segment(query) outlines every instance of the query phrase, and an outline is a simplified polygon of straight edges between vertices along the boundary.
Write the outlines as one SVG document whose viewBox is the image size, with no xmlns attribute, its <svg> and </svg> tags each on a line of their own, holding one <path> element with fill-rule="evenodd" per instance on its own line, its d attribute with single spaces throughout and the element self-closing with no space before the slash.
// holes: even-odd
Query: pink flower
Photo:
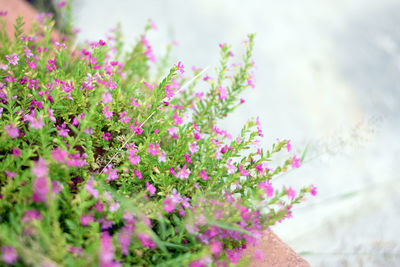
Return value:
<svg viewBox="0 0 400 267">
<path fill-rule="evenodd" d="M 111 93 L 107 92 L 105 92 L 102 97 L 103 101 L 103 103 L 111 103 L 113 100 Z"/>
<path fill-rule="evenodd" d="M 219 94 L 219 99 L 221 100 L 225 100 L 227 96 L 227 91 L 224 87 L 220 86 L 217 91 Z"/>
<path fill-rule="evenodd" d="M 192 163 L 192 161 L 190 157 L 190 154 L 185 154 L 184 156 L 187 163 Z"/>
<path fill-rule="evenodd" d="M 142 124 L 140 124 L 138 125 L 137 121 L 135 121 L 135 125 L 134 127 L 131 123 L 129 126 L 129 127 L 135 135 L 139 135 L 142 134 L 143 130 L 142 128 Z"/>
<path fill-rule="evenodd" d="M 267 195 L 268 198 L 272 198 L 274 194 L 274 189 L 272 185 L 269 181 L 268 179 L 266 182 L 263 182 L 259 184 L 259 187 L 264 190 L 264 191 Z"/>
<path fill-rule="evenodd" d="M 163 209 L 168 213 L 170 213 L 174 211 L 175 209 L 176 202 L 172 197 L 168 197 L 170 198 L 166 198 L 163 202 L 163 206 L 164 204 Z"/>
<path fill-rule="evenodd" d="M 112 139 L 111 134 L 108 132 L 104 133 L 102 136 L 103 140 L 108 141 Z"/>
<path fill-rule="evenodd" d="M 18 148 L 14 148 L 12 149 L 12 153 L 15 157 L 19 157 L 21 153 L 21 150 Z"/>
<path fill-rule="evenodd" d="M 202 92 L 196 92 L 195 95 L 199 100 L 200 101 L 202 101 L 204 98 L 204 93 Z"/>
<path fill-rule="evenodd" d="M 48 172 L 47 163 L 41 158 L 36 162 L 35 161 L 34 166 L 32 170 L 33 173 L 36 177 L 34 181 L 33 182 L 33 201 L 38 202 L 42 202 L 46 204 L 48 203 L 48 200 L 47 195 L 49 191 L 49 190 L 46 177 Z"/>
<path fill-rule="evenodd" d="M 131 164 L 136 166 L 140 161 L 141 160 L 140 156 L 136 155 L 131 155 L 133 156 L 129 156 L 129 161 L 130 159 Z"/>
<path fill-rule="evenodd" d="M 15 53 L 11 55 L 6 55 L 6 59 L 8 60 L 8 63 L 14 65 L 12 66 L 16 66 L 18 63 L 19 59 L 17 54 Z"/>
<path fill-rule="evenodd" d="M 37 66 L 36 65 L 34 62 L 34 60 L 30 61 L 29 61 L 27 57 L 26 62 L 27 64 L 30 68 L 35 69 L 36 69 Z"/>
<path fill-rule="evenodd" d="M 26 47 L 24 47 L 25 55 L 26 53 L 26 58 L 29 59 L 31 57 L 33 57 L 33 54 L 32 54 L 30 49 Z"/>
<path fill-rule="evenodd" d="M 137 104 L 137 98 L 132 98 L 134 99 L 130 98 L 131 102 L 131 105 L 137 107 L 141 106 L 139 104 L 138 102 Z"/>
<path fill-rule="evenodd" d="M 5 174 L 8 178 L 12 179 L 16 176 L 16 172 L 11 172 L 7 170 L 5 170 Z"/>
<path fill-rule="evenodd" d="M 70 130 L 66 128 L 66 124 L 64 123 L 60 126 L 56 126 L 56 127 L 58 131 L 58 135 L 64 137 L 66 137 L 68 134 Z"/>
<path fill-rule="evenodd" d="M 143 82 L 143 83 L 146 87 L 152 91 L 154 90 L 153 86 L 150 84 L 146 82 Z"/>
<path fill-rule="evenodd" d="M 98 212 L 100 213 L 104 211 L 104 203 L 100 202 L 101 201 L 96 201 L 96 203 L 94 205 L 94 209 Z"/>
<path fill-rule="evenodd" d="M 182 63 L 181 62 L 180 60 L 177 65 L 176 66 L 176 67 L 180 72 L 182 75 L 185 71 L 184 70 L 184 67 Z"/>
<path fill-rule="evenodd" d="M 312 196 L 316 196 L 317 194 L 317 187 L 316 187 L 313 185 L 311 185 L 310 190 L 310 192 Z"/>
<path fill-rule="evenodd" d="M 177 166 L 178 174 L 177 172 L 176 177 L 182 180 L 187 179 L 191 173 L 190 169 L 188 169 L 186 168 L 186 164 L 185 164 L 182 169 L 180 166 Z"/>
<path fill-rule="evenodd" d="M 198 147 L 197 142 L 194 142 L 188 145 L 189 146 L 189 150 L 191 154 L 195 154 L 194 153 L 199 151 L 199 145 Z"/>
<path fill-rule="evenodd" d="M 111 111 L 109 111 L 109 106 L 105 106 L 102 111 L 104 114 L 104 115 L 106 118 L 111 120 L 112 116 L 113 116 L 113 112 Z"/>
<path fill-rule="evenodd" d="M 59 181 L 55 180 L 53 181 L 52 182 L 52 192 L 56 194 L 58 194 L 62 191 L 64 187 L 63 186 Z"/>
<path fill-rule="evenodd" d="M 256 170 L 257 170 L 260 175 L 262 175 L 262 174 L 264 171 L 262 164 L 256 164 L 254 165 Z"/>
<path fill-rule="evenodd" d="M 211 242 L 210 246 L 210 250 L 213 255 L 218 258 L 219 256 L 219 255 L 223 249 L 223 244 L 219 241 L 217 239 L 213 239 Z"/>
<path fill-rule="evenodd" d="M 197 260 L 190 262 L 189 267 L 207 267 L 207 266 L 203 261 L 202 259 L 198 260 Z"/>
<path fill-rule="evenodd" d="M 166 97 L 170 100 L 174 95 L 174 88 L 171 86 L 167 85 L 165 88 Z"/>
<path fill-rule="evenodd" d="M 146 188 L 150 195 L 154 195 L 156 191 L 156 187 L 155 189 L 154 185 L 151 184 L 146 181 Z"/>
<path fill-rule="evenodd" d="M 236 168 L 234 164 L 231 163 L 232 161 L 231 157 L 230 160 L 229 158 L 227 164 L 225 164 L 225 166 L 227 169 L 228 174 L 234 174 L 236 172 Z"/>
<path fill-rule="evenodd" d="M 126 116 L 127 112 L 122 112 L 120 115 L 120 122 L 123 123 L 129 123 L 129 122 L 131 118 L 132 117 Z"/>
<path fill-rule="evenodd" d="M 101 235 L 100 240 L 101 242 L 99 254 L 99 259 L 100 267 L 117 267 L 121 266 L 120 264 L 114 261 L 114 250 L 112 240 L 112 238 L 108 232 L 103 232 Z"/>
<path fill-rule="evenodd" d="M 159 150 L 160 146 L 161 145 L 157 144 L 149 143 L 149 147 L 147 151 L 149 153 L 153 156 L 155 156 L 161 153 L 160 148 Z"/>
<path fill-rule="evenodd" d="M 61 1 L 61 2 L 57 4 L 57 8 L 59 8 L 59 9 L 65 6 L 67 2 L 68 1 Z"/>
<path fill-rule="evenodd" d="M 243 168 L 243 165 L 240 165 L 239 168 L 240 173 L 244 176 L 251 176 L 249 171 Z"/>
<path fill-rule="evenodd" d="M 286 144 L 287 151 L 290 152 L 291 150 L 291 145 L 290 141 L 292 140 L 288 140 Z"/>
<path fill-rule="evenodd" d="M 112 164 L 110 164 L 106 167 L 108 168 L 105 168 L 104 173 L 108 174 L 107 180 L 108 182 L 111 181 L 116 180 L 118 177 L 118 169 L 114 169 L 112 168 Z"/>
<path fill-rule="evenodd" d="M 137 236 L 143 247 L 148 247 L 146 248 L 154 249 L 156 246 L 154 242 L 148 235 L 141 233 L 140 232 Z"/>
<path fill-rule="evenodd" d="M 171 137 L 175 139 L 178 139 L 177 133 L 178 129 L 177 127 L 171 127 L 167 129 L 168 132 Z"/>
<path fill-rule="evenodd" d="M 18 256 L 14 247 L 10 246 L 3 246 L 1 247 L 2 261 L 5 263 L 10 265 L 16 262 L 18 257 Z"/>
<path fill-rule="evenodd" d="M 183 119 L 182 121 L 183 118 L 179 116 L 177 112 L 175 112 L 173 116 L 174 123 L 177 125 L 179 125 L 183 123 Z"/>
<path fill-rule="evenodd" d="M 133 171 L 134 173 L 137 177 L 137 178 L 141 180 L 143 177 L 142 178 L 142 173 L 138 170 L 134 169 Z"/>
<path fill-rule="evenodd" d="M 54 60 L 49 59 L 48 62 L 49 64 L 46 65 L 46 69 L 47 68 L 49 72 L 51 72 L 57 69 L 56 64 L 55 66 L 56 58 L 54 58 Z"/>
<path fill-rule="evenodd" d="M 50 120 L 54 122 L 56 122 L 56 118 L 54 116 L 54 110 L 49 108 L 47 108 L 47 109 L 49 116 Z"/>
<path fill-rule="evenodd" d="M 149 22 L 151 27 L 153 30 L 157 30 L 158 28 L 156 24 L 151 20 Z"/>
<path fill-rule="evenodd" d="M 301 164 L 300 161 L 301 159 L 296 157 L 296 155 L 293 155 L 293 157 L 291 161 L 291 164 L 292 168 L 299 168 Z"/>
<path fill-rule="evenodd" d="M 286 188 L 286 193 L 288 197 L 292 200 L 294 200 L 294 199 L 296 196 L 296 191 L 294 190 L 290 187 L 287 189 Z"/>
<path fill-rule="evenodd" d="M 141 39 L 141 41 L 145 47 L 146 49 L 145 53 L 144 53 L 148 59 L 152 62 L 155 62 L 156 60 L 156 59 L 153 53 L 152 48 L 147 40 L 144 35 L 143 35 Z"/>
<path fill-rule="evenodd" d="M 209 178 L 207 175 L 206 171 L 204 169 L 200 171 L 200 175 L 203 180 L 208 180 Z"/>
<path fill-rule="evenodd" d="M 255 76 L 253 72 L 252 73 L 251 71 L 250 76 L 247 81 L 249 86 L 253 88 L 255 88 L 255 83 L 254 85 L 255 81 Z"/>
<path fill-rule="evenodd" d="M 29 119 L 30 123 L 30 127 L 32 127 L 34 129 L 41 129 L 44 125 L 44 121 L 43 123 L 42 118 L 43 117 L 39 116 L 36 118 L 32 117 Z"/>
<path fill-rule="evenodd" d="M 116 212 L 119 208 L 120 206 L 119 202 L 115 201 L 113 201 L 109 206 L 109 211 L 112 212 Z"/>
<path fill-rule="evenodd" d="M 260 137 L 264 137 L 263 132 L 262 134 L 262 129 L 261 125 L 259 121 L 259 117 L 257 115 L 256 121 L 257 125 L 257 129 Z"/>
<path fill-rule="evenodd" d="M 33 220 L 42 220 L 43 218 L 43 217 L 39 211 L 35 210 L 26 210 L 24 216 L 22 218 L 22 222 L 25 223 L 26 223 Z"/>
<path fill-rule="evenodd" d="M 132 233 L 133 229 L 130 227 L 123 227 L 118 235 L 118 239 L 120 243 L 122 252 L 122 254 L 126 256 L 128 253 L 129 255 L 129 246 L 131 242 Z"/>
<path fill-rule="evenodd" d="M 94 180 L 92 176 L 87 182 L 85 186 L 86 191 L 95 198 L 97 199 L 99 196 L 99 192 L 98 190 L 94 188 Z"/>
<path fill-rule="evenodd" d="M 90 222 L 91 223 L 95 221 L 94 220 L 93 214 L 83 214 L 81 218 L 81 224 L 84 226 L 88 226 Z"/>
<path fill-rule="evenodd" d="M 5 126 L 5 128 L 4 128 L 7 132 L 9 136 L 13 139 L 14 139 L 19 136 L 20 133 L 18 127 L 14 127 L 13 123 L 10 124 Z"/>
</svg>

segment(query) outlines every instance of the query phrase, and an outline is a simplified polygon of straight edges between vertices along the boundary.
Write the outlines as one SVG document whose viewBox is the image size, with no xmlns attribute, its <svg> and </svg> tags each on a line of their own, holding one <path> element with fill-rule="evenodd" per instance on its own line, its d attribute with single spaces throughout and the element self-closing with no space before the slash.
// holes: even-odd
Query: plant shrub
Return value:
<svg viewBox="0 0 400 267">
<path fill-rule="evenodd" d="M 68 266 L 227 266 L 238 262 L 246 245 L 257 244 L 264 230 L 275 223 L 291 216 L 291 206 L 302 201 L 307 193 L 316 194 L 316 188 L 310 185 L 297 192 L 290 188 L 275 189 L 271 182 L 272 178 L 291 168 L 299 168 L 301 160 L 291 152 L 290 140 L 279 141 L 269 149 L 260 148 L 259 141 L 263 136 L 258 118 L 247 122 L 237 138 L 217 126 L 218 119 L 223 118 L 245 101 L 239 98 L 241 91 L 254 86 L 252 55 L 254 34 L 244 42 L 245 50 L 241 63 L 231 64 L 234 57 L 229 45 L 220 44 L 221 61 L 214 77 L 210 77 L 200 69 L 194 69 L 192 74 L 179 62 L 167 69 L 169 54 L 157 60 L 145 35 L 153 27 L 150 22 L 139 40 L 129 52 L 124 52 L 120 29 L 114 29 L 112 37 L 79 47 L 74 46 L 73 35 L 69 34 L 57 41 L 51 38 L 53 22 L 50 15 L 43 13 L 29 35 L 21 30 L 22 18 L 17 19 L 14 38 L 7 37 L 2 19 L 0 62 L 0 242 L 2 263 L 15 265 Z M 270 158 L 278 152 L 287 153 L 287 160 L 274 165 Z M 196 90 L 198 83 L 205 83 L 209 89 L 203 92 Z"/>
</svg>

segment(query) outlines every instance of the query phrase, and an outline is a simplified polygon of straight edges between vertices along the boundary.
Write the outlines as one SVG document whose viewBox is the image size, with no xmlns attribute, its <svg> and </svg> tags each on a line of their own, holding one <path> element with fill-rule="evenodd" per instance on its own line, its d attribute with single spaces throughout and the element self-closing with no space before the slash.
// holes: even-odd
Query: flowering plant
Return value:
<svg viewBox="0 0 400 267">
<path fill-rule="evenodd" d="M 291 188 L 274 189 L 271 178 L 291 168 L 299 168 L 301 159 L 293 154 L 276 167 L 270 162 L 273 155 L 284 150 L 291 154 L 290 140 L 279 141 L 268 150 L 260 147 L 259 140 L 263 136 L 259 118 L 245 123 L 239 137 L 234 138 L 226 131 L 219 128 L 216 123 L 245 101 L 239 98 L 241 91 L 254 86 L 252 55 L 254 34 L 247 37 L 242 63 L 230 65 L 233 54 L 229 45 L 220 44 L 221 61 L 214 77 L 207 76 L 205 70 L 193 68 L 192 74 L 179 62 L 166 71 L 169 54 L 157 59 L 145 34 L 155 26 L 151 22 L 130 52 L 124 53 L 120 29 L 116 28 L 107 41 L 100 40 L 79 48 L 75 47 L 71 33 L 57 41 L 52 38 L 52 21 L 50 15 L 42 15 L 28 36 L 22 30 L 22 17 L 16 21 L 14 39 L 7 37 L 3 20 L 0 38 L 0 243 L 2 262 L 7 264 L 53 266 L 132 266 L 227 266 L 238 262 L 246 245 L 257 244 L 264 230 L 275 223 L 291 216 L 291 206 L 302 201 L 307 193 L 316 194 L 316 187 L 308 186 L 297 192 Z M 209 89 L 204 92 L 196 91 L 197 83 L 205 83 Z"/>
</svg>

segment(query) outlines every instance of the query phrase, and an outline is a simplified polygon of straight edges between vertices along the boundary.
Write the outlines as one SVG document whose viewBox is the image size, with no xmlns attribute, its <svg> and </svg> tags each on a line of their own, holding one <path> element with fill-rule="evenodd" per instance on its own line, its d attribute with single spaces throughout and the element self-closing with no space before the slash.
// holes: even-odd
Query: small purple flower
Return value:
<svg viewBox="0 0 400 267">
<path fill-rule="evenodd" d="M 114 169 L 112 168 L 112 164 L 110 164 L 106 167 L 108 168 L 105 168 L 104 173 L 108 174 L 107 180 L 108 182 L 114 180 L 116 180 L 118 177 L 118 169 Z"/>
<path fill-rule="evenodd" d="M 12 153 L 15 157 L 19 157 L 21 154 L 21 150 L 18 148 L 14 148 L 12 149 Z"/>
<path fill-rule="evenodd" d="M 105 92 L 102 97 L 103 98 L 103 102 L 106 103 L 111 103 L 113 100 L 111 93 Z"/>
<path fill-rule="evenodd" d="M 171 137 L 175 139 L 178 139 L 177 132 L 178 132 L 178 128 L 176 127 L 171 127 L 167 129 L 168 132 Z"/>
<path fill-rule="evenodd" d="M 59 8 L 59 9 L 63 7 L 67 4 L 67 1 L 62 1 L 57 4 L 57 8 Z"/>
<path fill-rule="evenodd" d="M 16 172 L 11 172 L 7 170 L 6 169 L 5 174 L 8 178 L 12 179 L 16 176 Z"/>
<path fill-rule="evenodd" d="M 114 261 L 114 250 L 111 235 L 107 232 L 103 232 L 100 239 L 101 239 L 101 244 L 99 252 L 99 259 L 100 267 L 119 267 L 122 265 L 118 262 Z"/>
<path fill-rule="evenodd" d="M 123 227 L 119 234 L 118 235 L 118 239 L 120 243 L 122 252 L 123 255 L 127 255 L 129 252 L 129 246 L 131 242 L 132 232 L 133 229 L 130 227 Z"/>
<path fill-rule="evenodd" d="M 313 185 L 311 185 L 310 190 L 310 192 L 312 196 L 316 196 L 317 194 L 317 187 L 316 187 Z"/>
<path fill-rule="evenodd" d="M 208 180 L 209 178 L 207 175 L 206 171 L 204 169 L 200 171 L 200 175 L 203 180 Z"/>
<path fill-rule="evenodd" d="M 53 181 L 52 182 L 52 192 L 56 194 L 58 194 L 62 191 L 64 187 L 63 186 L 59 181 L 55 180 Z"/>
<path fill-rule="evenodd" d="M 5 126 L 5 129 L 10 137 L 13 139 L 17 138 L 18 137 L 20 133 L 18 127 L 14 127 L 13 123 L 10 124 Z"/>
<path fill-rule="evenodd" d="M 156 187 L 155 189 L 154 185 L 151 184 L 146 181 L 146 185 L 147 191 L 148 191 L 150 195 L 154 195 L 156 191 Z"/>
<path fill-rule="evenodd" d="M 30 121 L 30 127 L 32 127 L 34 129 L 40 129 L 44 126 L 44 122 L 42 121 L 42 117 L 40 116 L 37 117 L 39 118 L 32 118 Z"/>
<path fill-rule="evenodd" d="M 299 168 L 301 165 L 301 159 L 296 157 L 296 155 L 293 155 L 293 157 L 291 161 L 291 167 L 294 168 Z"/>
<path fill-rule="evenodd" d="M 83 214 L 81 218 L 81 223 L 83 226 L 87 226 L 90 224 L 88 223 L 94 222 L 94 218 L 92 214 Z"/>
<path fill-rule="evenodd" d="M 191 154 L 193 154 L 199 151 L 199 145 L 198 147 L 197 142 L 194 142 L 188 145 L 189 146 L 189 150 Z"/>
<path fill-rule="evenodd" d="M 98 190 L 94 188 L 94 180 L 92 176 L 87 182 L 85 186 L 86 191 L 95 198 L 97 199 L 99 196 L 99 192 Z"/>
<path fill-rule="evenodd" d="M 120 206 L 119 202 L 115 201 L 113 201 L 109 206 L 109 211 L 113 213 L 114 212 L 116 212 L 120 207 Z"/>
<path fill-rule="evenodd" d="M 156 246 L 154 242 L 147 234 L 139 233 L 137 236 L 139 240 L 143 246 L 144 247 L 151 248 L 149 249 L 154 249 Z"/>
<path fill-rule="evenodd" d="M 176 177 L 182 180 L 188 179 L 188 178 L 191 173 L 190 169 L 186 168 L 186 163 L 182 168 L 179 166 L 177 166 L 178 173 L 177 171 Z"/>
<path fill-rule="evenodd" d="M 66 137 L 70 131 L 70 130 L 66 128 L 66 124 L 64 123 L 60 126 L 56 126 L 56 127 L 58 131 L 58 135 L 64 137 Z"/>
<path fill-rule="evenodd" d="M 290 187 L 287 189 L 286 188 L 286 193 L 288 197 L 292 200 L 294 200 L 294 199 L 296 196 L 296 191 L 294 190 Z"/>
<path fill-rule="evenodd" d="M 106 118 L 111 120 L 112 116 L 113 116 L 113 112 L 109 110 L 109 106 L 105 106 L 102 111 L 104 114 L 104 115 Z"/>
<path fill-rule="evenodd" d="M 18 63 L 19 59 L 17 54 L 15 53 L 11 55 L 6 55 L 6 59 L 8 60 L 8 63 L 14 65 L 12 66 L 16 66 Z"/>
<path fill-rule="evenodd" d="M 180 60 L 177 65 L 176 66 L 176 67 L 180 72 L 182 75 L 185 71 L 184 70 L 184 67 L 182 63 L 181 62 Z"/>
<path fill-rule="evenodd" d="M 1 247 L 2 257 L 2 261 L 7 264 L 11 264 L 10 265 L 16 262 L 18 257 L 18 256 L 14 247 L 10 246 L 3 246 Z"/>
<path fill-rule="evenodd" d="M 165 88 L 166 97 L 170 100 L 174 95 L 174 88 L 171 86 L 167 85 Z"/>
<path fill-rule="evenodd" d="M 42 220 L 43 217 L 42 216 L 40 212 L 36 210 L 26 210 L 24 216 L 22 218 L 22 222 L 25 223 L 26 223 L 33 220 Z"/>
<path fill-rule="evenodd" d="M 137 177 L 137 178 L 141 180 L 143 177 L 142 178 L 142 173 L 138 170 L 134 169 L 133 171 L 134 173 Z"/>
</svg>

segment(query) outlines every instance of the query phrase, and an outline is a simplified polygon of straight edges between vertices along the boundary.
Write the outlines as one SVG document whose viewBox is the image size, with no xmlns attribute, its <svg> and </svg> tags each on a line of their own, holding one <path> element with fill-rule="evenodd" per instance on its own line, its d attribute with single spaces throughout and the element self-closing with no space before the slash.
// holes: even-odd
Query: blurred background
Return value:
<svg viewBox="0 0 400 267">
<path fill-rule="evenodd" d="M 265 136 L 263 145 L 268 147 L 277 139 L 291 139 L 294 148 L 301 154 L 307 147 L 307 157 L 302 167 L 276 179 L 275 185 L 293 185 L 298 189 L 303 185 L 314 184 L 319 188 L 317 196 L 294 208 L 294 217 L 272 228 L 282 239 L 314 266 L 400 266 L 400 176 L 395 167 L 400 158 L 400 32 L 400 2 L 396 0 L 334 0 L 270 1 L 210 0 L 194 1 L 172 0 L 168 1 L 87 0 L 73 2 L 74 25 L 81 29 L 80 41 L 104 39 L 108 31 L 120 22 L 127 43 L 132 45 L 142 32 L 149 18 L 159 27 L 157 31 L 150 32 L 148 38 L 156 55 L 163 55 L 167 44 L 174 40 L 179 44 L 173 50 L 172 64 L 181 59 L 186 68 L 210 66 L 210 75 L 218 65 L 219 43 L 231 43 L 238 61 L 243 50 L 242 42 L 248 33 L 257 33 L 254 57 L 256 66 L 256 88 L 248 90 L 244 96 L 247 102 L 219 125 L 237 135 L 245 121 L 259 115 Z"/>
</svg>

